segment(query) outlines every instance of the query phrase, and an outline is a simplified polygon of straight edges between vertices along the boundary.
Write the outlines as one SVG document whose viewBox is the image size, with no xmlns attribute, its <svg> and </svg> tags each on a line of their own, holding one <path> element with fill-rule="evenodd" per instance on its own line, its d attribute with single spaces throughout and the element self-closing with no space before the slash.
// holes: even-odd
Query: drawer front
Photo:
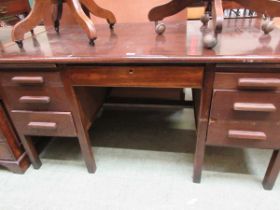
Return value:
<svg viewBox="0 0 280 210">
<path fill-rule="evenodd" d="M 256 90 L 280 90 L 280 74 L 274 73 L 215 73 L 214 89 L 225 89 Z"/>
<path fill-rule="evenodd" d="M 120 67 L 116 66 L 112 67 L 108 66 L 104 67 L 97 67 L 86 68 L 86 67 L 74 67 L 69 70 L 70 77 L 74 85 L 80 85 L 99 86 L 122 87 L 162 87 L 171 88 L 194 87 L 201 87 L 202 83 L 203 75 L 203 67 L 196 66 L 190 67 L 184 67 L 180 66 L 176 67 L 162 66 L 146 66 L 142 67 L 136 66 L 126 67 L 122 66 Z"/>
<path fill-rule="evenodd" d="M 66 96 L 63 87 L 46 87 L 44 86 L 40 87 L 26 86 L 21 88 L 17 87 L 3 87 L 3 91 L 5 95 L 6 101 L 10 108 L 10 109 L 21 110 L 46 111 L 70 111 L 69 104 Z"/>
<path fill-rule="evenodd" d="M 62 87 L 63 85 L 60 75 L 58 72 L 11 72 L 13 73 L 7 72 L 2 72 L 0 75 L 1 82 L 2 86 L 14 86 L 18 87 L 33 86 L 39 87 L 41 86 L 45 86 Z"/>
<path fill-rule="evenodd" d="M 14 160 L 14 158 L 8 146 L 4 143 L 0 143 L 0 160 Z"/>
<path fill-rule="evenodd" d="M 211 109 L 210 118 L 213 121 L 250 121 L 257 122 L 268 121 L 275 124 L 280 123 L 280 93 L 276 92 L 256 91 L 221 91 L 215 90 L 213 93 Z"/>
<path fill-rule="evenodd" d="M 276 149 L 280 149 L 280 123 L 260 122 L 248 122 L 232 121 L 228 122 L 222 121 L 210 121 L 208 129 L 207 140 L 207 145 L 229 146 L 234 147 L 242 147 L 259 148 Z"/>
<path fill-rule="evenodd" d="M 25 135 L 42 136 L 63 136 L 67 137 L 76 136 L 76 130 L 71 113 L 69 112 L 37 112 L 27 111 L 11 110 L 11 116 L 16 127 L 19 132 Z"/>
</svg>

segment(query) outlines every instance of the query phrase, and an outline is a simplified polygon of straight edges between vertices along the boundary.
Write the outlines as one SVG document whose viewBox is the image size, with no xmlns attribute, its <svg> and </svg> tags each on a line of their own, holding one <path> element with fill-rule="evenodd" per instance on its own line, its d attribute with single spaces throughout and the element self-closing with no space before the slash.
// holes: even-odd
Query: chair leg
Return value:
<svg viewBox="0 0 280 210">
<path fill-rule="evenodd" d="M 222 1 L 223 0 L 214 0 L 212 3 L 212 9 L 213 27 L 213 33 L 209 33 L 207 34 L 203 37 L 203 41 L 204 47 L 211 49 L 212 48 L 216 46 L 218 37 L 218 34 L 222 32 L 222 31 L 224 16 Z"/>
<path fill-rule="evenodd" d="M 79 1 L 80 0 L 66 0 L 66 1 L 74 16 L 77 21 L 82 28 L 86 33 L 89 39 L 89 43 L 90 45 L 94 45 L 94 42 L 97 37 L 96 36 L 96 30 L 94 25 L 92 21 L 84 12 Z"/>
<path fill-rule="evenodd" d="M 198 2 L 195 0 L 171 0 L 171 1 L 163 5 L 158 6 L 150 10 L 148 17 L 150 21 L 154 21 L 155 23 L 155 31 L 158 35 L 162 35 L 165 31 L 166 30 L 166 26 L 162 23 L 158 23 L 165 18 L 176 14 L 187 7 L 190 6 L 191 6 Z"/>
<path fill-rule="evenodd" d="M 35 0 L 34 5 L 31 11 L 27 17 L 23 20 L 19 22 L 13 27 L 12 34 L 12 40 L 18 43 L 21 48 L 22 46 L 22 41 L 24 38 L 24 34 L 34 28 L 43 18 L 43 12 L 42 12 L 46 7 L 49 2 L 49 0 Z"/>
<path fill-rule="evenodd" d="M 186 8 L 186 7 L 194 5 L 194 4 L 198 2 L 195 0 L 171 0 L 171 1 L 163 5 L 158 6 L 154 8 L 149 11 L 148 17 L 150 21 L 158 21 L 162 20 L 167 17 L 174 15 Z"/>
<path fill-rule="evenodd" d="M 107 20 L 109 24 L 111 29 L 112 29 L 115 23 L 116 23 L 116 19 L 113 13 L 110 11 L 100 7 L 96 4 L 94 0 L 80 0 L 83 5 L 94 15 L 98 17 L 103 18 Z"/>
<path fill-rule="evenodd" d="M 280 170 L 280 151 L 278 150 L 274 150 L 268 167 L 262 184 L 263 184 L 263 188 L 267 190 L 271 190 L 272 189 L 274 185 Z"/>
<path fill-rule="evenodd" d="M 32 142 L 32 141 L 31 137 L 27 136 L 20 136 L 20 139 L 27 154 L 32 164 L 35 169 L 39 169 L 40 168 L 42 164 L 40 160 L 37 152 Z"/>
<path fill-rule="evenodd" d="M 60 24 L 61 16 L 62 18 L 63 9 L 63 5 L 62 1 L 58 1 L 58 2 L 53 4 L 53 15 L 52 15 L 54 26 L 56 32 L 59 33 Z"/>
</svg>

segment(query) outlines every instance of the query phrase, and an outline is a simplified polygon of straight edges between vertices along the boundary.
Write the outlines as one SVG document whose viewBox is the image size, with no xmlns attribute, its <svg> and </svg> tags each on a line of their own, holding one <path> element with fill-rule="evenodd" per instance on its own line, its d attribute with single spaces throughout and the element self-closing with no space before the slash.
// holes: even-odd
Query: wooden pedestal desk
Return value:
<svg viewBox="0 0 280 210">
<path fill-rule="evenodd" d="M 261 24 L 256 20 L 241 19 L 224 21 L 227 26 L 219 38 L 219 44 L 212 50 L 203 49 L 202 42 L 201 22 L 193 21 L 169 24 L 165 36 L 156 36 L 152 24 L 118 24 L 114 32 L 107 31 L 107 26 L 98 26 L 99 36 L 95 47 L 89 46 L 82 30 L 77 27 L 62 28 L 59 36 L 53 30 L 42 32 L 33 37 L 25 40 L 23 49 L 19 49 L 15 43 L 3 48 L 0 57 L 0 73 L 1 95 L 20 138 L 35 168 L 42 166 L 31 140 L 31 136 L 66 136 L 77 137 L 89 172 L 94 172 L 96 168 L 87 131 L 94 119 L 97 112 L 102 105 L 110 87 L 167 88 L 183 88 L 188 87 L 193 89 L 197 128 L 197 143 L 194 161 L 194 182 L 200 182 L 205 149 L 206 145 L 237 147 L 249 147 L 272 150 L 273 154 L 263 182 L 264 189 L 271 189 L 277 177 L 280 167 L 280 134 L 280 30 L 275 30 L 269 35 L 264 35 L 259 28 Z"/>
</svg>

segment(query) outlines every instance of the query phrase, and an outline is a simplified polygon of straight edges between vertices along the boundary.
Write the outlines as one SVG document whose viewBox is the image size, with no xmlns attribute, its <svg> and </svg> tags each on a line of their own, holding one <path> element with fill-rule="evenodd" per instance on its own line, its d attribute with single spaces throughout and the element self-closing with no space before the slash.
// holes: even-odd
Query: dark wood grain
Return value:
<svg viewBox="0 0 280 210">
<path fill-rule="evenodd" d="M 211 119 L 214 121 L 242 121 L 250 123 L 251 122 L 261 122 L 265 121 L 267 122 L 276 123 L 279 121 L 280 107 L 280 92 L 270 92 L 262 91 L 264 92 L 254 91 L 237 91 L 215 90 L 213 94 L 211 109 Z M 254 106 L 250 111 L 248 108 L 236 109 L 235 104 L 255 104 L 259 105 L 258 107 Z M 273 105 L 273 112 L 267 112 L 266 109 L 261 107 L 262 104 L 266 105 L 267 104 Z"/>
<path fill-rule="evenodd" d="M 114 32 L 109 31 L 107 25 L 96 25 L 99 36 L 94 47 L 88 45 L 88 39 L 78 27 L 69 27 L 61 28 L 60 35 L 58 35 L 52 30 L 40 33 L 32 38 L 27 38 L 24 43 L 24 49 L 20 50 L 15 43 L 3 48 L 3 52 L 0 57 L 0 63 L 26 63 L 32 59 L 32 64 L 39 63 L 66 64 L 73 63 L 105 63 L 109 64 L 116 63 L 147 63 L 168 64 L 205 63 L 246 63 L 250 64 L 259 63 L 280 63 L 280 30 L 276 29 L 270 33 L 270 36 L 263 34 L 260 29 L 261 25 L 259 19 L 239 19 L 235 20 L 225 20 L 224 23 L 230 25 L 224 28 L 219 38 L 219 44 L 214 49 L 210 50 L 204 48 L 201 42 L 203 34 L 201 31 L 201 23 L 197 21 L 179 22 L 167 24 L 168 29 L 163 37 L 157 37 L 154 32 L 154 25 L 150 23 L 136 24 L 120 24 L 115 28 Z M 242 45 L 233 45 L 233 43 L 242 43 Z"/>
<path fill-rule="evenodd" d="M 98 86 L 123 87 L 155 87 L 159 88 L 162 87 L 166 88 L 191 87 L 201 87 L 203 72 L 203 67 L 199 66 L 187 67 L 178 67 L 156 66 L 141 67 L 133 66 L 129 67 L 125 66 L 119 67 L 108 67 L 110 66 L 103 67 L 99 66 L 88 68 L 82 67 L 74 67 L 69 69 L 70 78 L 73 85 Z"/>
<path fill-rule="evenodd" d="M 220 73 L 216 73 L 214 87 L 216 89 L 223 89 L 221 88 L 233 89 L 258 90 L 276 90 L 280 88 L 280 75 L 276 73 L 264 73 L 260 74 L 250 73 L 224 73 L 218 72 Z"/>
<path fill-rule="evenodd" d="M 4 86 L 2 89 L 4 95 L 5 93 L 6 102 L 10 104 L 11 109 L 20 110 L 46 111 L 70 111 L 69 105 L 63 87 L 51 87 L 45 86 L 41 87 L 27 86 L 22 87 L 22 88 L 10 86 Z"/>
<path fill-rule="evenodd" d="M 215 66 L 213 65 L 208 65 L 205 70 L 204 78 L 199 100 L 199 107 L 197 107 L 198 111 L 196 111 L 197 115 L 197 131 L 196 148 L 194 158 L 193 182 L 198 183 L 200 183 L 203 164 L 205 152 L 207 133 L 210 110 L 210 107 L 212 95 L 213 86 L 214 80 L 214 76 Z"/>
<path fill-rule="evenodd" d="M 11 116 L 17 128 L 22 134 L 32 136 L 60 136 L 71 137 L 76 136 L 76 130 L 72 116 L 70 112 L 41 112 L 29 111 L 25 111 L 11 110 Z"/>
</svg>

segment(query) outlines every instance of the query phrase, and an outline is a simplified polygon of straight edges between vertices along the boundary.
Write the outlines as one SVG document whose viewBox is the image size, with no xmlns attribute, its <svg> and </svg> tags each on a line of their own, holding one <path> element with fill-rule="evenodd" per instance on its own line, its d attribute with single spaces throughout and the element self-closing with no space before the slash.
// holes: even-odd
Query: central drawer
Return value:
<svg viewBox="0 0 280 210">
<path fill-rule="evenodd" d="M 82 66 L 80 67 L 71 67 L 68 71 L 73 84 L 79 86 L 79 85 L 96 86 L 119 87 L 144 87 L 167 88 L 180 88 L 189 87 L 200 88 L 202 85 L 204 67 L 202 66 L 161 66 L 102 66 L 86 67 Z"/>
<path fill-rule="evenodd" d="M 77 135 L 76 130 L 72 116 L 70 112 L 39 112 L 27 111 L 11 110 L 11 117 L 18 131 L 25 135 L 38 136 L 58 136 L 73 137 Z"/>
</svg>

